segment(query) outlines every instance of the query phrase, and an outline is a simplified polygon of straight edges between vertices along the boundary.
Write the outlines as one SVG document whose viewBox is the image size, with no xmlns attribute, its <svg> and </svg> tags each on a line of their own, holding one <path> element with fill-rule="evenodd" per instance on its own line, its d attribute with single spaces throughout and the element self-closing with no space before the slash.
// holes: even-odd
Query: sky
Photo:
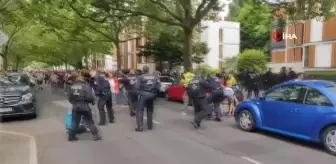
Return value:
<svg viewBox="0 0 336 164">
<path fill-rule="evenodd" d="M 226 17 L 229 11 L 229 4 L 233 1 L 231 0 L 220 0 L 221 2 L 227 4 L 227 6 L 226 4 L 223 10 L 220 14 L 221 19 L 222 18 Z"/>
</svg>

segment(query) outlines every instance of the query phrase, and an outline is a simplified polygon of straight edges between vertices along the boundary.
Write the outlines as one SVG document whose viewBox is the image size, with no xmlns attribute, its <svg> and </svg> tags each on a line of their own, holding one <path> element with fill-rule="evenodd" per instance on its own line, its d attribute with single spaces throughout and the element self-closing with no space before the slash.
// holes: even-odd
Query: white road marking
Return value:
<svg viewBox="0 0 336 164">
<path fill-rule="evenodd" d="M 28 138 L 29 138 L 29 147 L 30 151 L 29 156 L 29 162 L 30 160 L 29 164 L 38 164 L 38 154 L 37 149 L 36 138 L 33 136 L 28 134 L 22 133 L 17 132 L 7 131 L 0 130 L 0 133 L 13 135 L 22 136 Z"/>
<path fill-rule="evenodd" d="M 241 157 L 241 158 L 250 162 L 254 164 L 264 164 L 262 163 L 257 161 L 251 158 L 247 157 L 243 157 L 245 156 Z"/>
<path fill-rule="evenodd" d="M 155 120 L 153 120 L 153 123 L 157 124 L 161 124 L 161 123 Z M 147 117 L 145 115 L 144 118 L 145 119 L 147 120 Z"/>
</svg>

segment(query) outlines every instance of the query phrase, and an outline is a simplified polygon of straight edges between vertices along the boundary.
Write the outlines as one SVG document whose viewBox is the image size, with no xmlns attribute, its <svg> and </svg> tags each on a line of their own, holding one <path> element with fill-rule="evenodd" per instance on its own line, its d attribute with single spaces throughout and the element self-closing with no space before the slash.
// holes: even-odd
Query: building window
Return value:
<svg viewBox="0 0 336 164">
<path fill-rule="evenodd" d="M 223 40 L 223 30 L 221 29 L 219 29 L 219 42 L 222 42 Z"/>
<path fill-rule="evenodd" d="M 223 45 L 219 45 L 219 58 L 222 59 L 223 59 Z"/>
<path fill-rule="evenodd" d="M 309 67 L 309 46 L 305 46 L 304 49 L 304 66 L 305 68 Z"/>
</svg>

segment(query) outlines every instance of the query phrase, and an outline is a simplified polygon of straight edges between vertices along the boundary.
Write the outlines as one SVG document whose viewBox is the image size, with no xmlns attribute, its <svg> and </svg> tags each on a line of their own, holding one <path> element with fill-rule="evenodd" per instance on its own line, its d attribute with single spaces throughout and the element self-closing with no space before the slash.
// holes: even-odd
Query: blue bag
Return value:
<svg viewBox="0 0 336 164">
<path fill-rule="evenodd" d="M 66 130 L 71 130 L 72 124 L 72 113 L 71 112 L 67 112 L 65 116 L 65 122 Z"/>
</svg>

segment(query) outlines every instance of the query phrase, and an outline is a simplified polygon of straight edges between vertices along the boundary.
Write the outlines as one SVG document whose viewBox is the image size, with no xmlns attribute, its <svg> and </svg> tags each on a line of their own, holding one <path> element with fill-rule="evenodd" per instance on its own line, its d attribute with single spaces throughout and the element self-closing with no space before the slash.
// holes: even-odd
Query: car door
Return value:
<svg viewBox="0 0 336 164">
<path fill-rule="evenodd" d="M 290 84 L 292 85 L 285 85 L 278 88 L 266 94 L 262 106 L 263 106 L 262 110 L 263 114 L 262 118 L 263 122 L 262 122 L 265 127 L 280 131 L 290 131 L 290 127 L 293 121 L 293 117 L 291 116 L 291 112 L 295 109 L 299 107 L 303 102 L 304 92 L 305 94 L 306 88 L 303 86 Z"/>
<path fill-rule="evenodd" d="M 314 132 L 315 128 L 317 122 L 323 118 L 326 114 L 334 111 L 334 107 L 327 96 L 315 88 L 307 87 L 307 93 L 304 100 L 303 104 L 293 112 L 292 113 L 294 120 L 292 128 L 293 132 L 299 135 L 301 135 L 307 137 L 312 136 Z"/>
</svg>

